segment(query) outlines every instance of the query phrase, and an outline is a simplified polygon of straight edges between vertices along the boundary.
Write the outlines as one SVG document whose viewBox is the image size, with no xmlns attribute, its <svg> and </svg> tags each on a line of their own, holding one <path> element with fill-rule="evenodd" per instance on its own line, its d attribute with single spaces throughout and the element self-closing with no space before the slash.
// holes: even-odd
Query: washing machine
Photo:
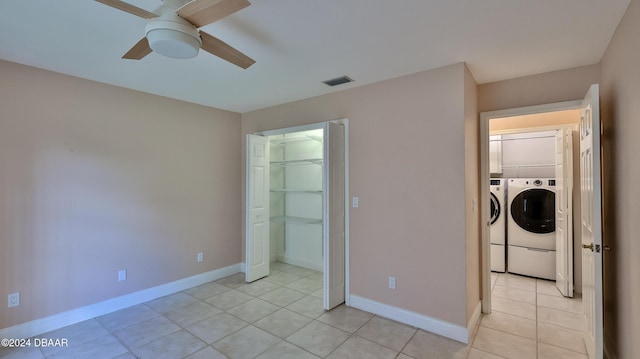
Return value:
<svg viewBox="0 0 640 359">
<path fill-rule="evenodd" d="M 505 272 L 506 266 L 506 219 L 507 213 L 505 204 L 506 202 L 506 179 L 490 179 L 490 216 L 490 225 L 491 271 L 500 272 Z"/>
<path fill-rule="evenodd" d="M 508 272 L 546 279 L 555 280 L 556 255 L 555 222 L 556 215 L 555 204 L 555 179 L 525 179 L 508 179 L 508 197 L 509 218 L 507 222 L 507 231 L 508 243 L 507 247 L 508 267 Z"/>
</svg>

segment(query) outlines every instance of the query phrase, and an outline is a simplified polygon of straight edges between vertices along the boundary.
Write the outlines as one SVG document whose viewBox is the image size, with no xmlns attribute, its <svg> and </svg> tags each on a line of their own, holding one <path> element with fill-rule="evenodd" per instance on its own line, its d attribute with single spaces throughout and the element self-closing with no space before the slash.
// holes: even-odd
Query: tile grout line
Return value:
<svg viewBox="0 0 640 359">
<path fill-rule="evenodd" d="M 544 308 L 548 308 L 550 309 L 573 314 L 572 310 L 567 310 L 551 306 L 541 305 L 538 300 L 539 295 L 554 297 L 553 296 L 545 293 L 539 293 L 540 283 L 543 283 L 541 279 L 535 278 L 534 290 L 535 300 L 535 330 L 536 358 L 538 358 L 540 354 L 539 344 L 544 344 L 556 348 L 572 352 L 583 356 L 586 354 L 579 351 L 554 344 L 542 343 L 540 340 L 540 332 L 539 328 L 540 320 L 540 316 L 539 309 Z M 558 327 L 562 329 L 580 332 L 572 327 L 567 327 L 553 323 L 544 323 L 546 324 Z M 505 312 L 497 311 L 498 312 L 522 318 L 522 317 Z M 520 302 L 507 297 L 502 297 L 516 302 Z M 480 350 L 475 348 L 471 344 L 471 349 Z M 490 295 L 494 296 L 493 288 Z M 515 288 L 514 286 L 509 288 Z M 497 286 L 497 279 L 496 284 Z"/>
<path fill-rule="evenodd" d="M 419 331 L 420 329 L 417 328 L 417 329 L 411 337 L 405 344 L 399 352 L 399 354 L 395 357 L 397 357 L 401 354 L 403 354 L 403 352 L 406 348 L 408 344 L 412 341 Z M 408 356 L 410 355 L 404 354 Z"/>
<path fill-rule="evenodd" d="M 535 284 L 535 291 L 534 296 L 535 294 L 535 306 L 536 318 L 535 322 L 536 328 L 536 338 L 535 336 L 536 342 L 536 358 L 538 358 L 539 354 L 539 333 L 538 306 L 538 279 L 536 279 Z"/>
<path fill-rule="evenodd" d="M 537 308 L 537 283 L 538 279 L 534 278 L 534 282 L 533 293 L 535 297 L 534 301 L 535 311 L 535 317 L 534 322 L 536 334 L 534 339 L 535 345 L 536 355 L 536 359 L 538 358 L 538 341 Z M 492 298 L 495 296 L 519 303 L 531 304 L 531 303 L 520 301 L 507 297 L 500 296 L 493 293 L 493 289 L 498 285 L 498 281 L 501 276 L 507 275 L 508 271 L 503 273 L 499 273 L 495 283 L 492 288 L 491 293 Z M 496 310 L 492 307 L 492 312 L 494 311 L 519 318 L 531 320 L 531 319 L 526 317 Z M 513 333 L 508 333 L 501 330 L 486 327 L 486 328 L 513 335 L 522 338 L 531 340 L 532 339 Z M 502 286 L 503 287 L 522 290 L 526 291 L 525 289 L 506 285 Z M 491 353 L 490 354 L 496 355 L 498 354 Z M 475 342 L 475 336 L 474 339 Z"/>
</svg>

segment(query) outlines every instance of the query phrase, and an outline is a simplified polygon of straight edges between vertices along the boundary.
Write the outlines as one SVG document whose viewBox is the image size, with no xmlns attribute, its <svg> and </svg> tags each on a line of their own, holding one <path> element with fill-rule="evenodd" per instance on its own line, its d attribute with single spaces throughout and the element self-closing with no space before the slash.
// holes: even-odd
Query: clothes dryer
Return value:
<svg viewBox="0 0 640 359">
<path fill-rule="evenodd" d="M 507 214 L 506 199 L 506 179 L 490 179 L 490 203 L 491 207 L 490 212 L 491 217 L 490 222 L 491 270 L 498 272 L 505 272 L 506 268 L 506 219 Z"/>
<path fill-rule="evenodd" d="M 555 179 L 508 179 L 508 196 L 509 218 L 507 222 L 508 250 L 508 272 L 554 280 L 555 276 L 556 247 L 555 238 Z"/>
</svg>

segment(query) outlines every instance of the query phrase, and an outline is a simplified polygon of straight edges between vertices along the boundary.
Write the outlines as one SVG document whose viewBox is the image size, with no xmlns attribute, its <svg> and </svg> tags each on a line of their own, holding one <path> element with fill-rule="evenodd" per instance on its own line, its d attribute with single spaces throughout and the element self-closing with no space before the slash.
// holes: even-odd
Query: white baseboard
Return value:
<svg viewBox="0 0 640 359">
<path fill-rule="evenodd" d="M 157 298 L 171 294 L 235 274 L 241 271 L 241 264 L 239 263 L 230 266 L 199 274 L 172 282 L 164 284 L 100 302 L 43 318 L 38 319 L 6 328 L 0 330 L 0 338 L 28 338 L 99 316 L 103 315 L 138 304 L 144 303 Z"/>
<path fill-rule="evenodd" d="M 481 309 L 482 305 L 480 301 L 477 304 L 467 325 L 467 329 L 468 337 L 467 343 L 470 343 L 474 337 L 480 322 L 481 314 Z"/>
<path fill-rule="evenodd" d="M 464 327 L 448 322 L 404 309 L 392 306 L 354 295 L 350 295 L 350 306 L 359 309 L 406 324 L 455 340 L 463 343 L 468 344 L 470 338 L 468 329 Z M 479 310 L 477 310 L 479 317 Z"/>
</svg>

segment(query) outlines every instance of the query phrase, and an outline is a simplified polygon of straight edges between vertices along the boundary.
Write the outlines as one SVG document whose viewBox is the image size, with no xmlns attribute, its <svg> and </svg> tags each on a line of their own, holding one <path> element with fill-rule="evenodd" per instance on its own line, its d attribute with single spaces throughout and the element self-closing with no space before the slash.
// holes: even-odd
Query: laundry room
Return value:
<svg viewBox="0 0 640 359">
<path fill-rule="evenodd" d="M 498 273 L 505 273 L 553 281 L 561 294 L 567 298 L 582 292 L 582 274 L 580 248 L 580 217 L 579 152 L 578 126 L 580 118 L 580 110 L 565 110 L 559 111 L 491 119 L 489 123 L 489 149 L 491 222 L 490 229 L 491 239 L 490 243 L 491 271 Z"/>
</svg>

